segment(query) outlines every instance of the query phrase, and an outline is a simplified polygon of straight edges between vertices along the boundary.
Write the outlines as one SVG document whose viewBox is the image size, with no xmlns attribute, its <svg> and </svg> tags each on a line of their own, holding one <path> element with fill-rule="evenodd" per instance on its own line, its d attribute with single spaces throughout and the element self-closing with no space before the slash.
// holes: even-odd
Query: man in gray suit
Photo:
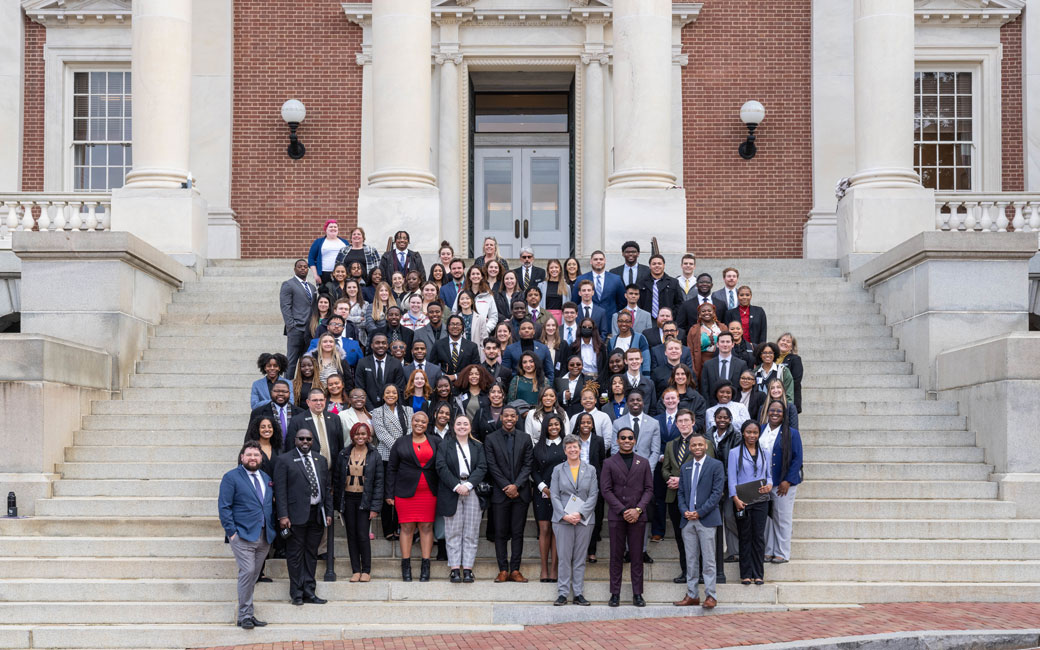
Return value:
<svg viewBox="0 0 1040 650">
<path fill-rule="evenodd" d="M 692 457 L 681 467 L 677 492 L 678 508 L 681 515 L 680 526 L 685 548 L 687 570 L 686 574 L 687 594 L 682 600 L 675 602 L 674 606 L 694 606 L 700 604 L 705 610 L 716 607 L 716 560 L 715 545 L 716 529 L 723 523 L 718 506 L 723 493 L 725 481 L 723 463 L 707 455 L 707 441 L 702 435 L 695 433 L 689 440 L 689 447 Z M 702 604 L 699 598 L 697 563 L 700 563 L 705 589 L 705 599 Z"/>
<path fill-rule="evenodd" d="M 307 349 L 310 339 L 308 328 L 312 307 L 317 292 L 316 288 L 306 280 L 309 269 L 306 259 L 298 259 L 294 264 L 294 277 L 282 283 L 280 290 L 279 302 L 284 325 L 283 333 L 287 338 L 287 354 L 288 366 L 286 370 L 286 377 L 294 377 L 297 362 Z"/>
<path fill-rule="evenodd" d="M 632 429 L 636 435 L 636 442 L 633 449 L 634 454 L 648 459 L 652 476 L 661 458 L 661 437 L 660 428 L 656 418 L 644 413 L 645 396 L 641 390 L 634 388 L 627 393 L 626 404 L 628 412 L 615 420 L 612 426 L 611 438 L 607 443 L 613 455 L 619 453 L 618 432 L 623 429 Z M 644 540 L 643 549 L 648 548 L 649 535 L 651 527 L 653 508 L 646 512 L 647 522 L 644 532 Z M 644 563 L 652 564 L 654 561 L 644 549 L 642 555 Z"/>
<path fill-rule="evenodd" d="M 443 318 L 443 307 L 437 302 L 427 305 L 427 315 L 429 319 L 429 324 L 414 331 L 413 342 L 422 341 L 426 342 L 426 353 L 428 357 L 431 352 L 436 341 L 440 339 L 448 336 L 446 324 Z M 431 385 L 436 383 L 431 380 Z"/>
</svg>

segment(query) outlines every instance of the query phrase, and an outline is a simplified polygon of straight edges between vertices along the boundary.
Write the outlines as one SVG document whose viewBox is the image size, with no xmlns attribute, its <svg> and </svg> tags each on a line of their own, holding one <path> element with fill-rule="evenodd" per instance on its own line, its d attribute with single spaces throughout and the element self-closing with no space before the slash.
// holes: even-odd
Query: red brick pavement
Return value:
<svg viewBox="0 0 1040 650">
<path fill-rule="evenodd" d="M 420 650 L 424 649 L 491 650 L 513 648 L 604 650 L 634 650 L 640 648 L 659 648 L 665 639 L 669 648 L 703 649 L 897 632 L 936 630 L 1008 630 L 1040 627 L 1040 603 L 895 603 L 846 608 L 780 612 L 739 613 L 700 617 L 605 621 L 528 627 L 523 631 L 413 637 L 376 638 L 363 640 L 261 644 L 209 650 L 341 650 L 367 648 Z"/>
</svg>

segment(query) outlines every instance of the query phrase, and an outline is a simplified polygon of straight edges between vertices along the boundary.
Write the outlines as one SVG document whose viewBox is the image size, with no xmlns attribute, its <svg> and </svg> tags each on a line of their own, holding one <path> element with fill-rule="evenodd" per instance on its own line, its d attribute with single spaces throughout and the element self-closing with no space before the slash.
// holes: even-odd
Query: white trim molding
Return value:
<svg viewBox="0 0 1040 650">
<path fill-rule="evenodd" d="M 962 27 L 998 27 L 1014 20 L 1021 14 L 1026 4 L 1026 0 L 915 0 L 914 16 L 916 25 Z"/>
<path fill-rule="evenodd" d="M 21 4 L 27 16 L 33 21 L 48 27 L 80 27 L 130 24 L 132 16 L 131 0 L 22 0 Z"/>
</svg>

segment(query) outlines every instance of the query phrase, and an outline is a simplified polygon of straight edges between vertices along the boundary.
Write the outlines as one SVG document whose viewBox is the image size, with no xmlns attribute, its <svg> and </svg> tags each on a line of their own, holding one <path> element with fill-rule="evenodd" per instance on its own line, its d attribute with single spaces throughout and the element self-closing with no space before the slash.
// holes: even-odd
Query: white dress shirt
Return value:
<svg viewBox="0 0 1040 650">
<path fill-rule="evenodd" d="M 464 449 L 470 445 L 457 444 L 456 449 L 460 472 L 460 476 L 465 475 L 460 482 L 458 486 L 454 489 L 457 493 L 459 486 L 463 486 L 469 490 L 473 489 L 472 483 L 464 479 L 468 478 L 469 470 L 472 466 L 473 461 L 470 457 L 471 454 Z"/>
</svg>

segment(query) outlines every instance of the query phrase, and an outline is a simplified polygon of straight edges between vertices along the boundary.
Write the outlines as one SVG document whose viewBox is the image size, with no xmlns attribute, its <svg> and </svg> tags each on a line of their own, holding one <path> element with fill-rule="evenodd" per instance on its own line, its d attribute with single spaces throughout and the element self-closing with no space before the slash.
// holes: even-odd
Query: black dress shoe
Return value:
<svg viewBox="0 0 1040 650">
<path fill-rule="evenodd" d="M 405 582 L 412 582 L 412 575 L 410 558 L 401 560 L 401 570 L 402 580 Z"/>
<path fill-rule="evenodd" d="M 244 629 L 253 629 L 255 626 L 251 618 L 245 619 L 237 623 L 238 626 Z"/>
<path fill-rule="evenodd" d="M 303 602 L 307 604 L 318 604 L 316 605 L 326 604 L 328 601 L 325 599 L 320 598 L 316 596 L 304 597 Z"/>
<path fill-rule="evenodd" d="M 272 579 L 266 576 L 261 576 L 257 579 L 257 583 L 272 583 L 273 581 Z"/>
<path fill-rule="evenodd" d="M 608 602 L 608 606 L 613 607 L 618 607 L 620 604 L 619 598 L 619 594 L 611 594 L 610 598 Z"/>
<path fill-rule="evenodd" d="M 475 580 L 474 575 L 471 569 L 463 569 L 463 577 L 462 581 L 465 583 L 473 583 Z"/>
<path fill-rule="evenodd" d="M 459 569 L 452 569 L 450 572 L 450 579 L 449 577 L 451 583 L 461 583 L 462 581 L 461 573 Z"/>
<path fill-rule="evenodd" d="M 637 594 L 633 596 L 633 605 L 637 607 L 645 607 L 646 603 L 644 599 L 641 594 Z"/>
<path fill-rule="evenodd" d="M 735 554 L 729 556 L 724 559 L 724 563 L 735 563 L 739 561 L 739 556 Z"/>
<path fill-rule="evenodd" d="M 580 594 L 574 597 L 573 602 L 576 605 L 584 606 L 588 606 L 592 603 L 585 599 L 583 595 Z"/>
<path fill-rule="evenodd" d="M 258 627 L 262 627 L 267 626 L 268 623 L 264 621 L 259 620 L 252 616 L 251 620 L 253 624 L 253 626 Z"/>
<path fill-rule="evenodd" d="M 678 574 L 674 579 L 673 577 L 673 583 L 677 584 L 681 584 L 686 582 L 686 577 L 685 572 Z"/>
<path fill-rule="evenodd" d="M 318 560 L 322 561 L 326 561 L 327 559 L 327 554 L 325 553 L 321 554 L 320 553 L 317 557 Z"/>
<path fill-rule="evenodd" d="M 559 595 L 557 599 L 553 603 L 554 606 L 562 606 L 567 604 L 568 601 L 565 595 Z"/>
<path fill-rule="evenodd" d="M 421 560 L 420 575 L 419 582 L 428 582 L 430 579 L 430 558 L 425 558 Z"/>
<path fill-rule="evenodd" d="M 653 558 L 649 556 L 648 552 L 643 551 L 642 557 L 644 564 L 653 564 L 654 562 Z"/>
<path fill-rule="evenodd" d="M 716 578 L 716 584 L 726 584 L 727 580 L 726 581 L 726 576 L 723 574 L 718 574 Z"/>
<path fill-rule="evenodd" d="M 285 559 L 286 557 L 286 553 L 284 549 L 277 549 L 274 551 L 273 558 L 276 559 Z"/>
<path fill-rule="evenodd" d="M 293 598 L 291 602 L 293 606 L 301 606 L 305 603 L 304 602 L 302 598 Z"/>
</svg>

